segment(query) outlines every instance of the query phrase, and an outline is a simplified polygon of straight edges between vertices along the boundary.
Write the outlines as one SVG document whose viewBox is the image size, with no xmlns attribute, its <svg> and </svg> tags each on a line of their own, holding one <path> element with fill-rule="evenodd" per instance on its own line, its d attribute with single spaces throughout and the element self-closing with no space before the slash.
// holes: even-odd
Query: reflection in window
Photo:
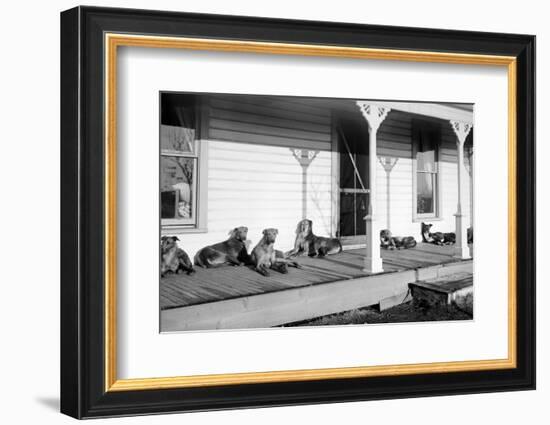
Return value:
<svg viewBox="0 0 550 425">
<path fill-rule="evenodd" d="M 414 153 L 416 161 L 416 185 L 415 189 L 416 203 L 416 215 L 423 217 L 437 217 L 437 201 L 438 169 L 437 160 L 440 137 L 440 130 L 438 126 L 431 123 L 414 120 L 413 125 Z"/>
<path fill-rule="evenodd" d="M 433 214 L 435 211 L 434 205 L 435 191 L 435 174 L 427 173 L 423 173 L 419 172 L 417 176 L 417 214 Z"/>
<path fill-rule="evenodd" d="M 183 157 L 179 156 L 163 156 L 161 158 L 161 216 L 164 220 L 165 218 L 180 219 L 193 219 L 195 191 L 196 158 Z"/>
</svg>

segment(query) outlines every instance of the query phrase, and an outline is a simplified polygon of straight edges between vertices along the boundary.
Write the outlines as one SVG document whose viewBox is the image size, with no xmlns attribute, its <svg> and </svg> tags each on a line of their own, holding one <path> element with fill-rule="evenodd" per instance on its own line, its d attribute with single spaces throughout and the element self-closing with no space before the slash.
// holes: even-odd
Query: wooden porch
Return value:
<svg viewBox="0 0 550 425">
<path fill-rule="evenodd" d="M 273 271 L 268 278 L 247 267 L 227 267 L 215 269 L 198 268 L 195 274 L 190 276 L 183 274 L 166 276 L 160 280 L 161 331 L 174 331 L 225 328 L 240 328 L 272 326 L 363 306 L 395 300 L 407 292 L 409 283 L 462 270 L 471 270 L 472 260 L 463 260 L 453 257 L 453 247 L 419 243 L 416 248 L 405 250 L 382 250 L 384 272 L 374 275 L 363 272 L 364 249 L 349 250 L 336 255 L 320 258 L 298 257 L 302 269 L 290 268 L 288 275 Z"/>
</svg>

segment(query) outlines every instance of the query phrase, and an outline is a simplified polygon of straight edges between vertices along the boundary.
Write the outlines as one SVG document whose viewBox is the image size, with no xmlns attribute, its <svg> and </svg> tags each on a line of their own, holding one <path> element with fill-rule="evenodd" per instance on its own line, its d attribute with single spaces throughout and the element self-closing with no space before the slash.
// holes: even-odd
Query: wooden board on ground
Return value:
<svg viewBox="0 0 550 425">
<path fill-rule="evenodd" d="M 444 304 L 448 305 L 452 303 L 458 298 L 462 298 L 473 292 L 473 275 L 470 273 L 462 273 L 454 276 L 452 275 L 446 277 L 429 281 L 419 281 L 409 284 L 414 301 L 416 302 L 423 301 L 431 305 L 440 305 Z"/>
</svg>

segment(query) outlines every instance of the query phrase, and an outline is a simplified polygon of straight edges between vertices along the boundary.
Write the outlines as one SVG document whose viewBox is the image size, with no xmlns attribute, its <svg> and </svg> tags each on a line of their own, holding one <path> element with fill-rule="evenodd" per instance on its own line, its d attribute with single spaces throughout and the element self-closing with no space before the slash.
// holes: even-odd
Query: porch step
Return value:
<svg viewBox="0 0 550 425">
<path fill-rule="evenodd" d="M 415 281 L 409 284 L 409 287 L 401 293 L 397 294 L 393 294 L 389 297 L 380 300 L 377 306 L 380 312 L 398 305 L 409 301 L 413 299 L 410 285 L 417 283 L 436 284 L 436 282 L 440 282 L 444 284 L 455 279 L 460 279 L 465 278 L 472 274 L 472 260 L 453 263 L 439 264 L 434 266 L 422 267 L 415 269 Z"/>
<path fill-rule="evenodd" d="M 418 303 L 422 302 L 432 306 L 441 305 L 449 305 L 453 304 L 471 314 L 472 310 L 473 278 L 473 273 L 462 272 L 464 273 L 449 274 L 443 277 L 411 283 L 409 285 L 414 302 Z"/>
</svg>

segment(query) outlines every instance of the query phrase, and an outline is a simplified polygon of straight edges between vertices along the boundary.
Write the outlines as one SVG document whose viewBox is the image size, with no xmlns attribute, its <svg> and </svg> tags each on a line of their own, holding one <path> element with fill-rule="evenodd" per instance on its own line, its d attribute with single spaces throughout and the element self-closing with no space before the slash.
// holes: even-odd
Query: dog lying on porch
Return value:
<svg viewBox="0 0 550 425">
<path fill-rule="evenodd" d="M 178 247 L 177 243 L 180 239 L 176 236 L 163 236 L 161 239 L 161 278 L 169 271 L 178 274 L 181 269 L 188 274 L 194 273 L 195 271 L 188 255 L 184 250 Z"/>
<path fill-rule="evenodd" d="M 437 245 L 448 245 L 456 243 L 456 234 L 453 232 L 444 233 L 442 232 L 436 232 L 434 233 L 430 232 L 431 228 L 434 224 L 429 224 L 422 222 L 421 225 L 421 234 L 423 242 L 436 244 Z"/>
<path fill-rule="evenodd" d="M 261 239 L 251 252 L 251 260 L 257 272 L 265 276 L 269 276 L 269 269 L 272 269 L 284 274 L 288 273 L 287 266 L 300 268 L 299 264 L 293 261 L 283 258 L 283 252 L 274 249 L 274 244 L 279 230 L 274 228 L 269 228 L 263 230 Z"/>
<path fill-rule="evenodd" d="M 243 226 L 232 229 L 229 233 L 229 238 L 225 241 L 212 245 L 204 247 L 197 252 L 194 258 L 195 265 L 205 268 L 210 268 L 228 265 L 238 266 L 247 264 L 251 264 L 251 260 L 248 254 L 247 249 L 250 243 L 247 239 L 248 228 Z"/>
<path fill-rule="evenodd" d="M 414 237 L 410 236 L 403 237 L 397 236 L 392 236 L 390 229 L 384 229 L 380 231 L 380 243 L 382 248 L 391 250 L 396 249 L 407 249 L 415 247 L 417 243 Z"/>
<path fill-rule="evenodd" d="M 335 254 L 342 251 L 342 246 L 339 240 L 335 238 L 321 237 L 314 235 L 312 229 L 312 220 L 304 219 L 297 223 L 295 245 L 293 249 L 285 253 L 285 258 L 290 258 L 294 256 L 301 255 L 315 256 L 322 257 L 326 255 Z"/>
</svg>

